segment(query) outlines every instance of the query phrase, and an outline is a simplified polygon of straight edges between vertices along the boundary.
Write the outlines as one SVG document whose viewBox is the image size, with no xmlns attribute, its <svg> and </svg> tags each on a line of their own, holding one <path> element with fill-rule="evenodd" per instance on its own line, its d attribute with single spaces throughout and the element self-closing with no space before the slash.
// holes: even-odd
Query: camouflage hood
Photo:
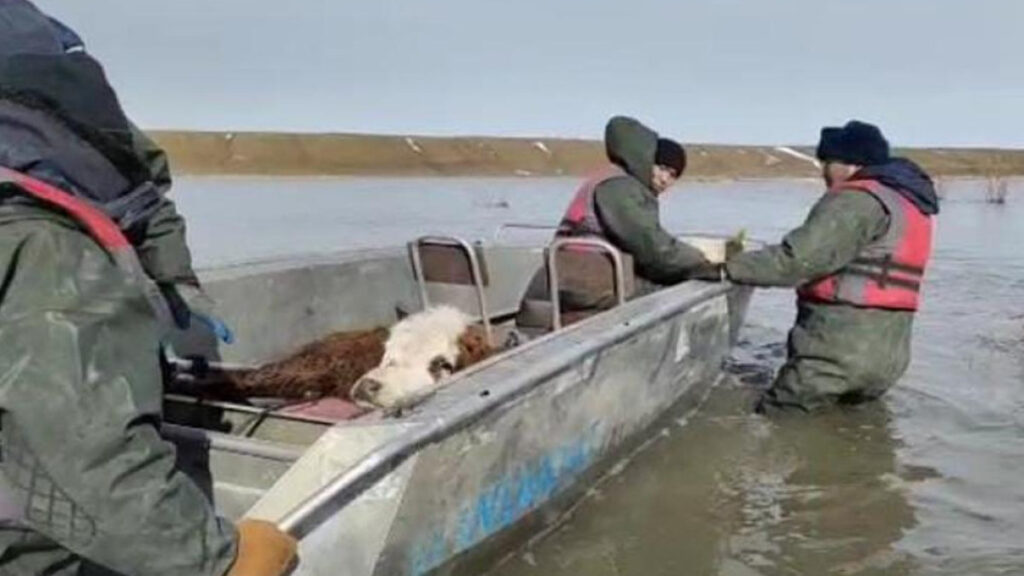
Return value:
<svg viewBox="0 0 1024 576">
<path fill-rule="evenodd" d="M 605 133 L 606 152 L 609 160 L 619 166 L 649 189 L 652 189 L 652 173 L 657 149 L 658 133 L 634 119 L 622 116 L 618 116 L 611 119 L 607 125 Z"/>
</svg>

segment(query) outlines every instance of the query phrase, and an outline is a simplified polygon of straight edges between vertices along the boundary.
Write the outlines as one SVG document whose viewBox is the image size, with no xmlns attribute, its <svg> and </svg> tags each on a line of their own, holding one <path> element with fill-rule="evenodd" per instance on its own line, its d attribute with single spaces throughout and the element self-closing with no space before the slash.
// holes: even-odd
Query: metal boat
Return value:
<svg viewBox="0 0 1024 576">
<path fill-rule="evenodd" d="M 724 283 L 686 282 L 618 305 L 571 325 L 562 327 L 556 302 L 551 328 L 457 375 L 396 414 L 339 409 L 318 403 L 297 407 L 268 404 L 214 402 L 168 395 L 164 434 L 178 445 L 180 465 L 208 490 L 219 512 L 231 518 L 254 517 L 273 521 L 300 538 L 299 575 L 412 575 L 455 570 L 478 560 L 499 541 L 504 546 L 537 528 L 579 496 L 582 490 L 665 413 L 698 404 L 714 384 L 746 313 L 751 290 Z M 219 346 L 204 334 L 187 333 L 173 343 L 178 362 L 191 366 L 253 366 L 284 356 L 302 345 L 336 331 L 393 325 L 403 315 L 437 303 L 458 306 L 484 324 L 497 340 L 515 331 L 514 319 L 528 281 L 543 266 L 557 283 L 556 254 L 568 245 L 469 243 L 456 238 L 435 237 L 418 239 L 405 247 L 268 261 L 202 271 L 202 281 L 237 334 L 233 346 Z M 620 296 L 628 267 L 613 247 L 599 245 L 607 254 Z M 691 238 L 709 252 L 722 252 L 723 240 Z"/>
</svg>

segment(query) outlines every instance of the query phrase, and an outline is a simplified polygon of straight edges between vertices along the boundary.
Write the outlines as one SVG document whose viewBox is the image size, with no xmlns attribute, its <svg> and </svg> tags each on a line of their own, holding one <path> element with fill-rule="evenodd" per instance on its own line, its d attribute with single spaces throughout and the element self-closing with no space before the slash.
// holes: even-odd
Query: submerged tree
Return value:
<svg viewBox="0 0 1024 576">
<path fill-rule="evenodd" d="M 986 192 L 986 202 L 990 204 L 1005 204 L 1009 194 L 1009 184 L 1006 179 L 997 177 L 989 177 Z"/>
</svg>

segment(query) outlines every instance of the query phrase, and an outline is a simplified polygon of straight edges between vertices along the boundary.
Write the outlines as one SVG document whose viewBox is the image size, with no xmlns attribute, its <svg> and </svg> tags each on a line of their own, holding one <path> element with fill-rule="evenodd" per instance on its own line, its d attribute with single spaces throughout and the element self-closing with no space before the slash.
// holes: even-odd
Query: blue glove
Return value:
<svg viewBox="0 0 1024 576">
<path fill-rule="evenodd" d="M 193 311 L 192 317 L 206 326 L 215 334 L 217 338 L 226 344 L 233 344 L 235 340 L 234 333 L 224 321 L 216 317 L 204 315 Z"/>
</svg>

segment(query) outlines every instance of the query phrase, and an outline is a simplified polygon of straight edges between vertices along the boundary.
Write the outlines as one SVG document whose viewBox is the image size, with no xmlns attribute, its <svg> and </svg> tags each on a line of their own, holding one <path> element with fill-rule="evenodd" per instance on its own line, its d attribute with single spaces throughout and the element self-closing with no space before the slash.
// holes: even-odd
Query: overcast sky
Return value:
<svg viewBox="0 0 1024 576">
<path fill-rule="evenodd" d="M 820 126 L 856 117 L 879 123 L 895 143 L 906 145 L 994 145 L 1024 148 L 1024 0 L 252 0 L 37 0 L 40 6 L 77 28 L 106 67 L 129 112 L 144 127 L 161 128 L 563 136 L 597 136 L 612 113 L 636 114 L 663 132 L 689 142 L 800 143 L 815 141 Z"/>
</svg>

